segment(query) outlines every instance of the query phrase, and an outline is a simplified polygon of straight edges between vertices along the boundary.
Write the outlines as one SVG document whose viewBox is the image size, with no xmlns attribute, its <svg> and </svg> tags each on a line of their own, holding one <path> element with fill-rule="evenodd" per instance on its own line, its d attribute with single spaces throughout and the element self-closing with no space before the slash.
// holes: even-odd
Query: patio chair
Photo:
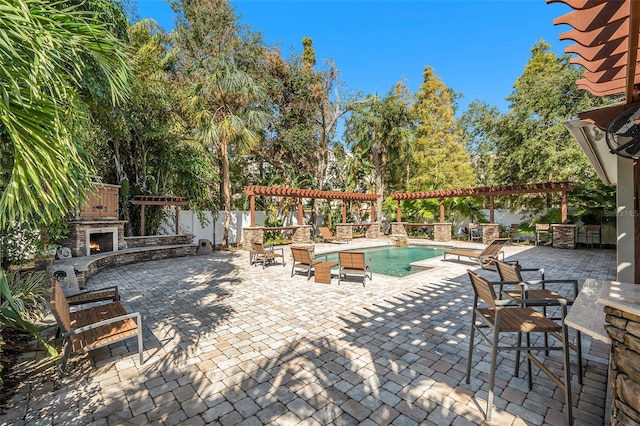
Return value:
<svg viewBox="0 0 640 426">
<path fill-rule="evenodd" d="M 542 241 L 542 237 L 546 237 L 545 241 L 547 242 L 550 240 L 551 236 L 551 228 L 550 224 L 536 224 L 535 227 L 535 246 L 539 245 Z"/>
<path fill-rule="evenodd" d="M 343 275 L 346 280 L 347 274 L 363 275 L 363 287 L 368 276 L 371 281 L 372 279 L 372 273 L 369 269 L 369 265 L 366 264 L 365 257 L 365 252 L 338 251 L 339 263 L 338 283 L 339 285 Z"/>
<path fill-rule="evenodd" d="M 510 238 L 498 238 L 494 240 L 481 251 L 476 251 L 460 249 L 455 249 L 444 251 L 444 261 L 447 261 L 447 255 L 452 256 L 457 256 L 457 260 L 459 261 L 461 257 L 466 257 L 480 264 L 483 268 L 486 266 L 499 259 L 499 255 L 502 254 L 502 258 L 504 261 L 504 252 L 502 249 L 510 240 Z"/>
<path fill-rule="evenodd" d="M 602 230 L 601 225 L 585 225 L 584 230 L 586 239 L 586 243 L 589 247 L 593 248 L 596 241 L 600 249 L 602 247 Z"/>
<path fill-rule="evenodd" d="M 526 283 L 526 291 L 524 286 L 519 290 L 515 290 L 502 291 L 502 295 L 511 299 L 526 298 L 539 299 L 564 299 L 568 307 L 571 307 L 578 295 L 578 281 L 570 279 L 564 280 L 557 279 L 551 280 L 545 279 L 544 269 L 525 269 L 520 266 L 497 261 L 495 264 L 500 277 L 500 282 L 519 283 Z M 582 384 L 582 353 L 581 334 L 579 330 L 576 330 L 576 343 L 569 343 L 570 348 L 576 352 L 577 358 L 579 384 Z M 540 275 L 540 280 L 528 280 L 523 278 L 522 272 L 535 272 Z M 545 306 L 543 306 L 543 313 L 547 317 L 547 311 Z M 557 289 L 557 291 L 547 288 L 548 284 Z M 545 334 L 545 345 L 548 345 L 548 336 Z M 556 317 L 550 317 L 554 320 L 559 320 L 562 318 Z M 570 287 L 565 290 L 559 290 L 563 287 Z M 516 367 L 516 376 L 518 369 L 518 364 Z"/>
<path fill-rule="evenodd" d="M 293 263 L 291 275 L 293 277 L 296 271 L 296 267 L 300 269 L 307 273 L 307 278 L 310 279 L 312 273 L 315 265 L 322 262 L 318 257 L 314 257 L 312 253 L 312 248 L 308 247 L 291 247 L 291 252 L 293 260 Z M 325 261 L 327 256 L 324 255 Z"/>
<path fill-rule="evenodd" d="M 52 274 L 53 281 L 57 282 L 65 295 L 68 305 L 73 306 L 104 301 L 108 301 L 115 302 L 121 299 L 117 286 L 111 286 L 93 290 L 80 291 L 73 266 L 57 266 Z"/>
<path fill-rule="evenodd" d="M 254 264 L 262 264 L 263 268 L 264 269 L 268 263 L 275 263 L 279 259 L 283 260 L 282 261 L 283 268 L 286 264 L 284 258 L 284 248 L 275 249 L 273 245 L 269 245 L 265 246 L 262 242 L 253 242 L 254 252 Z M 276 249 L 280 251 L 280 253 L 276 253 Z"/>
<path fill-rule="evenodd" d="M 348 244 L 348 240 L 343 240 L 335 236 L 328 227 L 320 227 L 318 228 L 321 233 L 321 235 L 323 242 L 333 242 L 342 243 L 343 241 Z"/>
<path fill-rule="evenodd" d="M 518 242 L 520 241 L 519 238 L 519 224 L 511 224 L 509 229 L 508 232 L 509 237 L 514 241 L 514 240 Z"/>
<path fill-rule="evenodd" d="M 469 269 L 468 274 L 474 290 L 474 305 L 472 316 L 466 375 L 466 384 L 470 381 L 475 335 L 476 331 L 491 349 L 486 417 L 487 422 L 491 420 L 496 370 L 498 366 L 497 351 L 516 351 L 516 357 L 518 361 L 520 352 L 526 352 L 528 374 L 527 374 L 529 389 L 533 386 L 531 368 L 532 362 L 564 391 L 569 426 L 573 421 L 572 410 L 569 355 L 568 348 L 568 332 L 564 320 L 567 311 L 565 299 L 500 299 L 494 288 L 494 284 Z M 562 351 L 563 378 L 558 377 L 550 368 L 544 365 L 540 355 L 531 353 L 539 351 Z M 560 338 L 560 346 L 538 345 L 536 340 L 532 342 L 531 335 L 535 333 L 549 333 Z M 562 322 L 560 323 L 548 318 L 540 312 L 530 306 L 557 306 L 561 312 Z M 515 344 L 513 339 L 500 339 L 505 334 L 513 335 L 515 333 L 518 337 Z M 521 345 L 523 332 L 525 336 L 525 346 Z M 492 335 L 487 334 L 481 329 L 489 329 Z M 487 307 L 479 307 L 482 302 Z"/>
<path fill-rule="evenodd" d="M 469 241 L 480 240 L 482 240 L 482 233 L 480 228 L 478 224 L 474 223 L 469 223 L 468 229 L 469 231 L 468 238 L 469 236 Z"/>
</svg>

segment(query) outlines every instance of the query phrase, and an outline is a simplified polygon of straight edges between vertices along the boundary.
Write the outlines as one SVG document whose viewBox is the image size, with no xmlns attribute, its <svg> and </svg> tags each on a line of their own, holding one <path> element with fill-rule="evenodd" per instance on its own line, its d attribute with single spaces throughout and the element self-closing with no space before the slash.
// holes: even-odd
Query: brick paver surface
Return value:
<svg viewBox="0 0 640 426">
<path fill-rule="evenodd" d="M 291 277 L 291 260 L 286 248 L 287 266 L 249 267 L 247 252 L 216 252 L 211 255 L 148 262 L 105 270 L 88 281 L 88 288 L 118 284 L 126 309 L 142 313 L 144 329 L 144 365 L 138 364 L 136 339 L 70 358 L 67 375 L 56 384 L 54 366 L 41 352 L 24 358 L 19 367 L 33 371 L 20 387 L 0 423 L 21 425 L 76 424 L 106 425 L 127 424 L 314 425 L 338 424 L 395 425 L 463 425 L 483 423 L 486 404 L 489 358 L 486 344 L 476 341 L 470 385 L 465 378 L 473 294 L 465 271 L 477 265 L 465 262 L 443 262 L 441 256 L 425 262 L 429 269 L 401 279 L 376 274 L 365 286 L 352 280 L 319 285 L 302 274 Z M 505 352 L 499 355 L 492 424 L 507 425 L 565 425 L 563 393 L 534 366 L 533 389 L 528 388 L 525 367 L 517 378 L 513 376 L 514 354 Z M 517 259 L 526 267 L 545 267 L 547 278 L 615 279 L 615 250 L 568 250 L 516 245 L 506 247 L 507 258 Z M 608 347 L 584 337 L 585 384 L 578 385 L 572 352 L 575 424 L 604 424 L 605 416 Z M 357 240 L 347 245 L 317 244 L 316 253 L 378 243 Z M 547 366 L 561 370 L 560 352 L 550 354 Z M 481 271 L 484 276 L 497 277 L 492 271 Z"/>
</svg>

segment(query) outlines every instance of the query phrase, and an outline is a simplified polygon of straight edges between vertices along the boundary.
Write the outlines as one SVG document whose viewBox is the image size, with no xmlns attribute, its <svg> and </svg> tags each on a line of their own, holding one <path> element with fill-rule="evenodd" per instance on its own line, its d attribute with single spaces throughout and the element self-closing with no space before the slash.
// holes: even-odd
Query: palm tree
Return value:
<svg viewBox="0 0 640 426">
<path fill-rule="evenodd" d="M 81 99 L 81 90 L 88 81 L 99 87 L 116 103 L 126 94 L 128 74 L 124 45 L 112 34 L 96 9 L 114 11 L 114 4 L 107 0 L 92 1 L 93 12 L 84 11 L 78 6 L 65 6 L 65 2 L 43 2 L 39 0 L 4 0 L 0 9 L 0 97 L 0 227 L 0 231 L 19 223 L 27 223 L 34 227 L 62 216 L 80 200 L 89 184 L 92 168 L 81 147 L 81 130 L 86 128 L 87 117 Z M 0 270 L 0 324 L 25 329 L 37 336 L 39 331 L 24 318 L 19 305 L 14 302 L 4 270 Z"/>
<path fill-rule="evenodd" d="M 227 248 L 230 223 L 231 201 L 231 187 L 229 165 L 229 158 L 233 155 L 241 155 L 257 145 L 262 138 L 269 116 L 267 110 L 263 107 L 266 96 L 264 89 L 247 73 L 239 69 L 233 62 L 221 58 L 216 61 L 214 69 L 191 86 L 189 103 L 192 108 L 197 130 L 196 137 L 208 147 L 210 152 L 217 151 L 218 159 L 212 157 L 212 161 L 220 160 L 221 194 L 221 201 L 225 210 L 224 230 L 222 246 Z"/>
<path fill-rule="evenodd" d="M 90 180 L 91 168 L 80 147 L 77 129 L 83 127 L 84 114 L 80 98 L 80 90 L 90 66 L 94 80 L 104 84 L 103 90 L 116 102 L 126 94 L 128 71 L 124 46 L 95 15 L 74 6 L 58 9 L 63 3 L 42 2 L 38 0 L 6 0 L 0 10 L 0 32 L 4 41 L 0 44 L 0 94 L 3 100 L 0 104 L 0 150 L 2 157 L 0 180 L 0 230 L 14 223 L 33 220 L 50 221 L 65 213 L 78 202 Z M 105 3 L 105 9 L 112 7 L 107 0 L 98 0 L 95 4 Z"/>
</svg>

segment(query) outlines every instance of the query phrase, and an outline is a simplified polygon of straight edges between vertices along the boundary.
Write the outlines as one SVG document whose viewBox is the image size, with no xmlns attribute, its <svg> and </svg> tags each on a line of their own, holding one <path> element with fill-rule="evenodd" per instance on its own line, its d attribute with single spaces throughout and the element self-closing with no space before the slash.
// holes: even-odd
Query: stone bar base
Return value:
<svg viewBox="0 0 640 426">
<path fill-rule="evenodd" d="M 567 224 L 551 224 L 552 234 L 552 247 L 555 248 L 567 249 L 571 249 L 575 248 L 575 234 L 576 226 Z"/>
<path fill-rule="evenodd" d="M 610 374 L 609 380 L 612 398 L 611 407 L 611 425 L 640 425 L 640 317 L 624 311 L 607 306 L 605 306 L 606 324 L 605 328 L 611 339 Z"/>
<path fill-rule="evenodd" d="M 292 244 L 308 244 L 312 241 L 311 237 L 312 229 L 311 225 L 300 225 L 295 231 L 292 237 Z"/>
<path fill-rule="evenodd" d="M 335 235 L 338 240 L 351 241 L 353 237 L 352 228 L 352 224 L 350 223 L 342 223 L 336 225 L 336 235 Z"/>
<path fill-rule="evenodd" d="M 406 236 L 407 234 L 405 226 L 403 222 L 395 222 L 391 223 L 391 235 L 404 235 Z"/>
<path fill-rule="evenodd" d="M 365 235 L 366 238 L 372 239 L 376 239 L 380 238 L 381 233 L 380 228 L 380 223 L 371 223 L 367 228 Z"/>
<path fill-rule="evenodd" d="M 439 242 L 447 242 L 451 241 L 452 231 L 452 223 L 434 223 L 434 241 Z"/>
<path fill-rule="evenodd" d="M 242 242 L 241 247 L 243 250 L 251 252 L 253 248 L 251 242 L 256 241 L 260 243 L 264 243 L 264 227 L 247 227 L 242 229 Z"/>
<path fill-rule="evenodd" d="M 480 224 L 482 235 L 482 241 L 484 245 L 488 245 L 492 243 L 495 239 L 500 238 L 501 224 Z"/>
</svg>

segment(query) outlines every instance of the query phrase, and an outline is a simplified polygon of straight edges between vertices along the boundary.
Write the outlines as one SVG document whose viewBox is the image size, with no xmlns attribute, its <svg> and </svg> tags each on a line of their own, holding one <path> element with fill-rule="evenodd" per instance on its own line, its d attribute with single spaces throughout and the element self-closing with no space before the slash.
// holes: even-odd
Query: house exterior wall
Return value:
<svg viewBox="0 0 640 426">
<path fill-rule="evenodd" d="M 631 283 L 635 282 L 634 272 L 635 266 L 634 251 L 634 223 L 635 217 L 639 212 L 635 211 L 634 206 L 633 193 L 634 189 L 633 180 L 633 160 L 618 157 L 617 172 L 617 213 L 616 217 L 617 223 L 617 280 L 621 282 L 626 282 Z"/>
</svg>

